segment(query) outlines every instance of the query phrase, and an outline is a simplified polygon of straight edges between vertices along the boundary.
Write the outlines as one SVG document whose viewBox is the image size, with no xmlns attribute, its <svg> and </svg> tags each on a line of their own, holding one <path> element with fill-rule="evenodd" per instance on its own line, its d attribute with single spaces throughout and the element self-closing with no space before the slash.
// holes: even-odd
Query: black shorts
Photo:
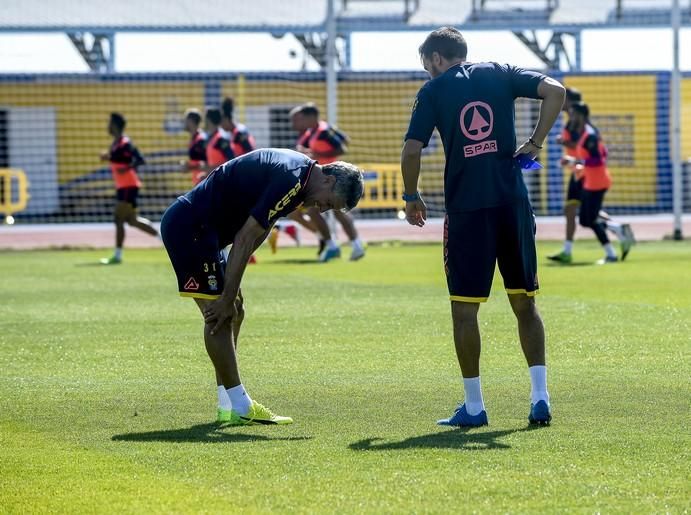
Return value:
<svg viewBox="0 0 691 515">
<path fill-rule="evenodd" d="M 124 188 L 116 189 L 116 200 L 119 202 L 126 202 L 131 204 L 133 208 L 137 208 L 137 200 L 139 191 L 139 187 L 128 187 Z"/>
<path fill-rule="evenodd" d="M 444 231 L 444 264 L 451 301 L 484 302 L 489 297 L 496 263 L 498 263 L 507 293 L 512 294 L 522 293 L 532 296 L 538 293 L 537 262 L 535 243 L 535 218 L 528 199 L 521 199 L 515 203 L 504 206 L 446 215 Z"/>
<path fill-rule="evenodd" d="M 567 189 L 566 205 L 577 205 L 581 203 L 583 188 L 583 179 L 577 180 L 574 174 L 572 172 Z"/>
<path fill-rule="evenodd" d="M 597 219 L 602 208 L 607 189 L 601 190 L 584 190 L 582 196 L 582 201 L 579 212 L 579 222 L 582 226 L 589 227 L 593 226 Z"/>
<path fill-rule="evenodd" d="M 224 282 L 225 261 L 219 247 L 218 235 L 211 229 L 196 221 L 191 206 L 177 199 L 164 213 L 161 221 L 160 230 L 161 236 L 177 277 L 178 287 L 181 296 L 208 299 L 216 299 L 222 293 Z"/>
</svg>

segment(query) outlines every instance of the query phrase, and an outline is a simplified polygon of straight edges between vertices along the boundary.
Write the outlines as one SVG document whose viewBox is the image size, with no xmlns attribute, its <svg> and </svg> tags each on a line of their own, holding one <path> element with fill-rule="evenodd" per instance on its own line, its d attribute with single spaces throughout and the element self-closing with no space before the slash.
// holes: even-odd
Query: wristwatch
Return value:
<svg viewBox="0 0 691 515">
<path fill-rule="evenodd" d="M 420 195 L 418 191 L 417 190 L 414 194 L 410 194 L 410 195 L 404 193 L 402 196 L 402 200 L 406 202 L 410 202 L 420 200 Z"/>
</svg>

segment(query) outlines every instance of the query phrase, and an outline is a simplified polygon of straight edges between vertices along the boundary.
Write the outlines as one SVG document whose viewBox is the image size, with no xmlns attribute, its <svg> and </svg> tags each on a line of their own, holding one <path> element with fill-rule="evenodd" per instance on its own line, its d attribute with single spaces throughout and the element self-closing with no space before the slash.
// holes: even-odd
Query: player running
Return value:
<svg viewBox="0 0 691 515">
<path fill-rule="evenodd" d="M 578 159 L 578 145 L 579 133 L 573 115 L 572 106 L 582 101 L 582 95 L 577 89 L 567 88 L 563 111 L 567 113 L 568 119 L 558 140 L 564 148 L 564 156 L 562 160 L 562 165 L 571 168 L 571 172 L 566 194 L 566 201 L 564 207 L 564 213 L 566 220 L 566 236 L 562 250 L 558 253 L 547 257 L 547 259 L 569 265 L 572 261 L 572 255 L 576 225 L 576 218 L 582 202 L 584 177 L 582 166 L 576 166 Z M 598 215 L 601 220 L 605 222 L 607 228 L 615 234 L 620 242 L 622 253 L 622 261 L 626 256 L 635 242 L 632 228 L 627 224 L 621 224 L 614 222 L 606 212 L 600 211 Z"/>
<path fill-rule="evenodd" d="M 183 163 L 183 170 L 187 172 L 191 172 L 193 186 L 197 184 L 207 175 L 206 164 L 206 146 L 208 138 L 206 134 L 200 127 L 202 119 L 200 112 L 196 109 L 188 109 L 184 115 L 185 130 L 190 134 L 190 140 L 188 146 L 188 160 Z"/>
<path fill-rule="evenodd" d="M 138 216 L 136 211 L 138 194 L 142 184 L 137 174 L 136 168 L 145 162 L 139 151 L 125 134 L 126 120 L 121 113 L 111 113 L 108 125 L 108 132 L 114 138 L 109 150 L 100 155 L 101 160 L 110 162 L 111 173 L 116 187 L 116 204 L 114 212 L 114 220 L 116 228 L 116 240 L 114 254 L 108 258 L 101 258 L 100 263 L 107 265 L 118 264 L 122 263 L 123 247 L 125 236 L 125 223 L 141 230 L 153 236 L 158 236 L 158 232 L 148 219 Z"/>
<path fill-rule="evenodd" d="M 244 314 L 240 285 L 249 258 L 267 236 L 275 221 L 300 206 L 313 207 L 321 211 L 354 209 L 363 194 L 362 172 L 351 164 L 341 162 L 319 165 L 308 157 L 291 150 L 260 149 L 230 161 L 212 171 L 205 180 L 175 202 L 164 213 L 161 224 L 162 238 L 175 271 L 181 296 L 194 298 L 204 318 L 204 338 L 207 352 L 213 364 L 222 389 L 226 389 L 229 403 L 218 408 L 218 420 L 235 425 L 292 423 L 292 418 L 277 415 L 250 398 L 240 378 L 235 349 Z M 230 243 L 232 247 L 227 264 L 220 251 Z"/>
<path fill-rule="evenodd" d="M 254 138 L 245 125 L 234 121 L 234 101 L 231 97 L 227 97 L 222 101 L 221 108 L 221 128 L 226 131 L 229 136 L 231 147 L 235 157 L 243 155 L 256 149 L 256 143 Z"/>
<path fill-rule="evenodd" d="M 221 127 L 222 117 L 220 109 L 214 108 L 207 108 L 205 114 L 205 121 L 206 131 L 208 135 L 208 142 L 206 146 L 206 171 L 207 173 L 235 157 L 229 136 Z"/>
<path fill-rule="evenodd" d="M 589 109 L 586 103 L 578 102 L 571 105 L 571 134 L 576 142 L 575 149 L 575 156 L 565 158 L 569 166 L 573 166 L 582 177 L 583 185 L 579 215 L 579 222 L 581 226 L 591 228 L 594 232 L 605 251 L 605 257 L 597 261 L 598 264 L 612 263 L 618 261 L 617 255 L 607 235 L 606 230 L 609 226 L 621 232 L 622 260 L 626 258 L 634 242 L 633 235 L 629 226 L 615 222 L 608 215 L 606 220 L 601 216 L 604 197 L 612 182 L 610 174 L 606 165 L 607 149 L 603 143 L 599 131 L 589 122 Z"/>
<path fill-rule="evenodd" d="M 564 87 L 556 81 L 542 74 L 496 63 L 466 63 L 467 45 L 460 32 L 449 26 L 431 32 L 419 49 L 423 64 L 431 79 L 418 91 L 401 158 L 405 195 L 407 220 L 411 225 L 424 226 L 427 208 L 418 191 L 421 154 L 436 127 L 442 139 L 446 158 L 444 181 L 446 216 L 444 231 L 444 263 L 451 302 L 455 347 L 463 378 L 465 400 L 449 418 L 437 421 L 441 425 L 472 427 L 487 425 L 488 421 L 481 389 L 479 362 L 481 343 L 477 316 L 480 304 L 488 299 L 497 260 L 513 312 L 517 318 L 520 343 L 529 367 L 531 382 L 531 405 L 528 419 L 531 423 L 549 424 L 551 416 L 546 380 L 544 327 L 534 301 L 538 288 L 534 217 L 519 165 L 515 159 L 520 153 L 535 158 L 560 111 L 564 100 Z M 519 97 L 542 99 L 538 122 L 530 138 L 517 149 L 514 122 L 514 100 Z"/>
<path fill-rule="evenodd" d="M 327 164 L 335 161 L 340 156 L 347 152 L 347 136 L 324 120 L 319 120 L 319 111 L 315 104 L 309 103 L 291 109 L 290 116 L 293 129 L 298 132 L 299 136 L 296 146 L 296 150 L 316 160 L 320 164 Z M 320 213 L 315 208 L 307 211 L 311 222 L 321 236 L 324 247 L 319 256 L 319 261 L 324 262 L 340 256 L 340 249 L 331 236 L 328 226 Z M 360 260 L 365 254 L 364 246 L 359 237 L 352 218 L 346 213 L 335 210 L 334 215 L 342 226 L 351 243 L 351 249 L 350 261 Z"/>
</svg>

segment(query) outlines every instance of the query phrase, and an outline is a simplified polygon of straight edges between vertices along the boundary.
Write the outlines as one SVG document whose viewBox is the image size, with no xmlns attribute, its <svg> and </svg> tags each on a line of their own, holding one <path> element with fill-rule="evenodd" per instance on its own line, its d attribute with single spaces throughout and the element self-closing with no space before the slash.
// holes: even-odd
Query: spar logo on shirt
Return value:
<svg viewBox="0 0 691 515">
<path fill-rule="evenodd" d="M 487 103 L 479 101 L 474 101 L 465 105 L 461 111 L 459 119 L 461 131 L 465 137 L 474 142 L 463 147 L 465 158 L 474 157 L 482 154 L 498 152 L 496 140 L 492 140 L 488 139 L 492 132 L 494 120 L 492 108 Z"/>
</svg>

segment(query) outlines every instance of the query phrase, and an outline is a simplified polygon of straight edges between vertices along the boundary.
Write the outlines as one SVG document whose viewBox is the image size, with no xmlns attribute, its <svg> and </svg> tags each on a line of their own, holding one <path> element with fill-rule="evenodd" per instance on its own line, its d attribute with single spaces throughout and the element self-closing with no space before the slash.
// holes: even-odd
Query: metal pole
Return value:
<svg viewBox="0 0 691 515">
<path fill-rule="evenodd" d="M 325 62 L 326 82 L 327 122 L 333 126 L 337 124 L 338 115 L 337 111 L 338 93 L 337 89 L 336 60 L 336 40 L 337 32 L 335 10 L 335 0 L 328 0 L 327 9 L 326 28 L 327 34 Z M 331 235 L 335 240 L 337 235 L 335 217 L 330 210 L 327 217 L 327 222 Z"/>
<path fill-rule="evenodd" d="M 116 37 L 115 33 L 110 33 L 107 38 L 108 42 L 108 50 L 107 69 L 106 67 L 108 73 L 111 73 L 115 72 L 115 59 L 116 45 L 115 41 Z"/>
<path fill-rule="evenodd" d="M 574 51 L 574 56 L 573 71 L 581 71 L 582 67 L 582 34 L 580 30 L 574 33 L 574 42 L 575 46 Z"/>
<path fill-rule="evenodd" d="M 337 79 L 335 66 L 336 56 L 336 44 L 335 46 L 336 35 L 335 0 L 328 0 L 326 25 L 327 35 L 325 63 L 326 80 L 327 110 L 327 121 L 332 125 L 337 125 L 337 100 L 338 96 L 337 87 Z"/>
<path fill-rule="evenodd" d="M 681 18 L 679 0 L 673 0 L 672 13 L 673 43 L 673 66 L 671 78 L 671 111 L 670 115 L 671 127 L 671 149 L 673 184 L 673 203 L 674 225 L 673 239 L 678 240 L 683 239 L 682 228 L 683 198 L 683 186 L 681 155 L 681 108 L 680 87 L 681 83 L 679 37 Z"/>
</svg>

